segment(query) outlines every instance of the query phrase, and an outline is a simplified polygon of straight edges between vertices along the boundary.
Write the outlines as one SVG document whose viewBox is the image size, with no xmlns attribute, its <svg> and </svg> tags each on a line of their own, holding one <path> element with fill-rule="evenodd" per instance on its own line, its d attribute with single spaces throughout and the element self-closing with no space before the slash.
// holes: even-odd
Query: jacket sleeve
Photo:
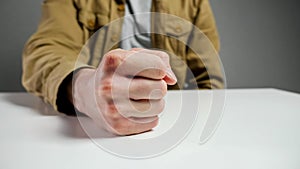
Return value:
<svg viewBox="0 0 300 169">
<path fill-rule="evenodd" d="M 30 38 L 25 46 L 23 53 L 23 68 L 22 83 L 27 91 L 43 98 L 45 102 L 51 103 L 55 110 L 58 110 L 57 103 L 57 97 L 60 86 L 66 77 L 72 73 L 76 69 L 83 67 L 89 67 L 86 60 L 81 59 L 77 59 L 79 53 L 84 42 L 84 33 L 76 18 L 77 18 L 77 13 L 76 8 L 72 0 L 45 0 L 42 5 L 42 17 L 36 33 Z"/>
<path fill-rule="evenodd" d="M 194 25 L 203 33 L 199 33 L 199 31 L 195 30 L 192 31 L 192 35 L 189 43 L 192 46 L 196 46 L 195 48 L 200 50 L 194 51 L 188 48 L 187 59 L 187 63 L 195 77 L 195 79 L 199 89 L 217 89 L 224 88 L 224 76 L 220 59 L 218 55 L 220 48 L 219 38 L 213 14 L 208 0 L 200 0 L 198 7 L 198 12 L 194 21 Z M 190 81 L 194 81 L 191 78 Z M 209 42 L 210 44 L 206 43 Z"/>
</svg>

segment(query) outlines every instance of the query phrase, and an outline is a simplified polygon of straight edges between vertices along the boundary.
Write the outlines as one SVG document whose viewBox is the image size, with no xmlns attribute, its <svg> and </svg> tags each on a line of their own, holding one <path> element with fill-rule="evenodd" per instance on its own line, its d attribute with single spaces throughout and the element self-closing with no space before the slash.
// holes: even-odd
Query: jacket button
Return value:
<svg viewBox="0 0 300 169">
<path fill-rule="evenodd" d="M 182 28 L 179 26 L 178 25 L 175 29 L 175 30 L 177 33 L 181 33 L 182 32 Z"/>
<path fill-rule="evenodd" d="M 117 7 L 118 10 L 120 11 L 124 11 L 125 9 L 125 5 L 123 4 L 119 4 Z"/>
<path fill-rule="evenodd" d="M 184 83 L 184 88 L 188 88 L 189 86 L 189 84 L 188 83 Z"/>
<path fill-rule="evenodd" d="M 89 21 L 88 19 L 88 25 L 90 28 L 94 28 L 95 24 L 94 20 L 90 19 Z"/>
</svg>

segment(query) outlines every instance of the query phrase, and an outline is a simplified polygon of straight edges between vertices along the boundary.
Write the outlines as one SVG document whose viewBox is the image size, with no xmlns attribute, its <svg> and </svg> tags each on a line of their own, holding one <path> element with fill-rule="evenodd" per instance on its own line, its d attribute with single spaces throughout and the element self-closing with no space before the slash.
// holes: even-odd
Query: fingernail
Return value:
<svg viewBox="0 0 300 169">
<path fill-rule="evenodd" d="M 166 72 L 166 73 L 168 76 L 176 81 L 177 81 L 177 77 L 175 75 L 172 71 L 173 70 L 168 69 Z"/>
</svg>

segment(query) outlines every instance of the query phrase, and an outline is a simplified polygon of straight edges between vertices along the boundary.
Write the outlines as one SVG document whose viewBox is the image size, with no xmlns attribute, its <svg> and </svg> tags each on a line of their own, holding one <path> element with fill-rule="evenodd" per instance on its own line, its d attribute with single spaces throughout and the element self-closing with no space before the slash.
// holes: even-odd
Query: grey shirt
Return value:
<svg viewBox="0 0 300 169">
<path fill-rule="evenodd" d="M 125 7 L 125 15 L 122 30 L 120 48 L 128 50 L 132 48 L 151 48 L 151 41 L 150 34 L 149 34 L 151 30 L 151 17 L 150 13 L 152 4 L 152 0 L 128 0 Z"/>
</svg>

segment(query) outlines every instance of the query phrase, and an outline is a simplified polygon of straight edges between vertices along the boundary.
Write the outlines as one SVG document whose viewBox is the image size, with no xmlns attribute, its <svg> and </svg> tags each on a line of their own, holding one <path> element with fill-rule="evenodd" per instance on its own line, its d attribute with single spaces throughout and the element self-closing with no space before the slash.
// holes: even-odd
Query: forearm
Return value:
<svg viewBox="0 0 300 169">
<path fill-rule="evenodd" d="M 49 1 L 45 0 L 43 4 L 42 9 L 42 18 L 37 31 L 29 40 L 25 46 L 23 54 L 23 72 L 22 83 L 26 90 L 42 97 L 43 100 L 53 105 L 54 109 L 58 110 L 57 101 L 59 99 L 61 87 L 65 80 L 78 68 L 87 66 L 89 65 L 84 64 L 88 61 L 83 61 L 78 59 L 78 55 L 84 42 L 83 41 L 83 32 L 77 20 L 76 9 L 71 1 L 65 1 L 55 0 Z M 64 96 L 66 92 L 62 92 Z"/>
</svg>

